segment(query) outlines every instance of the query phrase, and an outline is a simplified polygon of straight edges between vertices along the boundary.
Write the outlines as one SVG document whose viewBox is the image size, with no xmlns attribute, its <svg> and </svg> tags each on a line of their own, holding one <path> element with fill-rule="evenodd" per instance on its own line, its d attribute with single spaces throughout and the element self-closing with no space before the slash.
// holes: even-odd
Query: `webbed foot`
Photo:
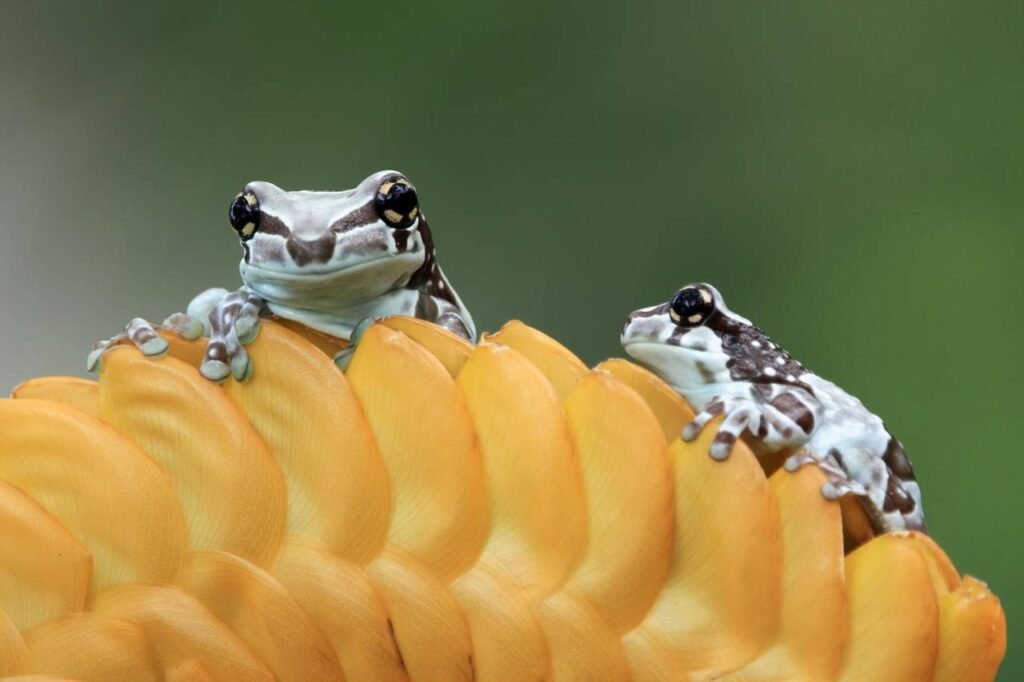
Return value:
<svg viewBox="0 0 1024 682">
<path fill-rule="evenodd" d="M 244 290 L 228 293 L 224 290 L 210 290 L 197 296 L 189 306 L 189 313 L 208 321 L 207 329 L 210 339 L 205 357 L 200 367 L 200 373 L 209 380 L 221 382 L 231 375 L 238 381 L 244 381 L 252 375 L 252 363 L 244 347 L 258 336 L 260 317 L 264 304 L 262 299 Z"/>
<path fill-rule="evenodd" d="M 133 318 L 121 333 L 108 339 L 96 342 L 87 359 L 87 371 L 92 372 L 98 371 L 104 354 L 112 347 L 131 343 L 145 356 L 156 358 L 163 356 L 168 351 L 169 343 L 159 335 L 159 330 L 170 331 L 187 340 L 193 340 L 202 335 L 203 327 L 201 322 L 185 313 L 177 313 L 167 317 L 161 325 L 155 325 L 142 318 Z"/>
<path fill-rule="evenodd" d="M 787 458 L 783 467 L 789 472 L 794 472 L 804 466 L 811 464 L 817 465 L 826 475 L 826 481 L 821 488 L 822 496 L 829 500 L 837 500 L 847 495 L 867 495 L 868 491 L 863 485 L 852 480 L 832 456 L 820 459 L 805 449 Z"/>
<path fill-rule="evenodd" d="M 682 431 L 681 439 L 689 443 L 696 439 L 707 425 L 716 417 L 724 414 L 725 418 L 719 428 L 718 432 L 709 449 L 709 455 L 718 462 L 728 458 L 738 438 L 755 424 L 761 422 L 762 418 L 756 404 L 748 398 L 736 397 L 714 398 Z"/>
</svg>

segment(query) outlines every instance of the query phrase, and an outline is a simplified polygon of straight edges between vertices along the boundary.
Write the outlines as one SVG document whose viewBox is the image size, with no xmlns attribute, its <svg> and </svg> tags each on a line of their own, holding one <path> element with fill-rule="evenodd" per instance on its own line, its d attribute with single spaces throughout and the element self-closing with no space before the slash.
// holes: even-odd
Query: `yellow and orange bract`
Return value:
<svg viewBox="0 0 1024 682">
<path fill-rule="evenodd" d="M 728 461 L 714 462 L 705 453 L 714 428 L 689 445 L 675 437 L 692 413 L 680 397 L 652 374 L 622 359 L 589 368 L 553 339 L 516 321 L 473 346 L 437 327 L 410 318 L 392 318 L 367 330 L 344 375 L 329 361 L 336 344 L 268 321 L 249 349 L 256 370 L 248 383 L 208 384 L 194 369 L 203 343 L 172 340 L 170 358 L 148 360 L 126 347 L 105 356 L 99 383 L 56 376 L 26 382 L 0 408 L 0 678 L 103 680 L 381 680 L 386 682 L 474 680 L 889 680 L 992 681 L 1006 648 L 1005 619 L 998 601 L 979 580 L 960 576 L 936 543 L 915 533 L 877 537 L 844 557 L 841 507 L 820 497 L 821 473 L 813 468 L 766 474 L 742 442 Z"/>
</svg>

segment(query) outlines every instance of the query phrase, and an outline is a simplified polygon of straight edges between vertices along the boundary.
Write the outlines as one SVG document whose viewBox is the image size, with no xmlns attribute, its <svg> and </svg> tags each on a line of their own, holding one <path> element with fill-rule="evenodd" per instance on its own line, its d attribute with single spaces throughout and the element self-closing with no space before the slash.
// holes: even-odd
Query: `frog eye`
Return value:
<svg viewBox="0 0 1024 682">
<path fill-rule="evenodd" d="M 696 327 L 705 322 L 715 310 L 713 295 L 708 288 L 698 285 L 690 285 L 679 290 L 670 302 L 669 313 L 672 320 L 678 325 L 688 327 Z"/>
<path fill-rule="evenodd" d="M 258 228 L 260 217 L 260 205 L 254 193 L 246 191 L 240 194 L 232 201 L 228 211 L 230 223 L 237 232 L 242 240 L 247 240 L 252 238 Z"/>
<path fill-rule="evenodd" d="M 375 200 L 376 209 L 381 219 L 388 225 L 397 229 L 406 229 L 410 227 L 419 215 L 418 199 L 416 191 L 412 185 L 404 178 L 399 177 L 389 179 L 383 182 L 378 189 Z"/>
</svg>

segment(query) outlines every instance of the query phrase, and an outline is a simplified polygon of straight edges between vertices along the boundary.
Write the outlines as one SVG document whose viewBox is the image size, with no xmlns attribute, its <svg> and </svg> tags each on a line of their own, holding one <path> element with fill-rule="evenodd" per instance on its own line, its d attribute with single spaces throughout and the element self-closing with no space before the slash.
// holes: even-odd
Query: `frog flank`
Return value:
<svg viewBox="0 0 1024 682">
<path fill-rule="evenodd" d="M 692 441 L 713 418 L 724 417 L 709 452 L 714 459 L 726 459 L 738 437 L 747 431 L 760 455 L 789 449 L 796 452 L 786 460 L 786 468 L 791 471 L 806 463 L 818 464 L 829 478 L 821 492 L 829 500 L 855 494 L 878 533 L 893 530 L 926 530 L 919 487 L 912 466 L 899 442 L 888 432 L 881 419 L 841 388 L 807 370 L 752 322 L 728 309 L 720 293 L 711 285 L 699 283 L 682 287 L 669 302 L 630 313 L 620 338 L 627 353 L 657 373 L 700 412 L 682 433 L 683 440 Z"/>
<path fill-rule="evenodd" d="M 393 315 L 407 315 L 433 322 L 470 341 L 476 337 L 471 316 L 438 264 L 433 239 L 415 188 L 403 174 L 388 170 L 372 174 L 352 189 L 343 191 L 287 191 L 268 182 L 250 181 L 229 206 L 229 220 L 239 237 L 243 252 L 240 270 L 243 286 L 234 292 L 219 288 L 206 290 L 193 299 L 186 312 L 169 316 L 162 326 L 186 338 L 208 335 L 211 341 L 200 370 L 207 378 L 220 381 L 230 375 L 244 380 L 253 370 L 244 346 L 256 336 L 260 317 L 272 316 L 296 322 L 341 340 L 356 340 L 365 322 Z M 96 344 L 88 362 L 93 370 L 108 347 L 129 341 L 149 356 L 160 356 L 168 349 L 156 326 L 136 317 L 118 336 Z M 340 365 L 351 352 L 343 352 L 338 359 Z"/>
</svg>

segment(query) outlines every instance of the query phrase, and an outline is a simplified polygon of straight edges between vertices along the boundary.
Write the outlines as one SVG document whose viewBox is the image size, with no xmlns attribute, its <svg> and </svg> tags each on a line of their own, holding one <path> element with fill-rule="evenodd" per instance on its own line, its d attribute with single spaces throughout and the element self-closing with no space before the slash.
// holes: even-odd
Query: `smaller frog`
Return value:
<svg viewBox="0 0 1024 682">
<path fill-rule="evenodd" d="M 724 418 L 710 448 L 710 456 L 721 461 L 728 457 L 737 438 L 749 431 L 759 454 L 797 449 L 784 464 L 790 472 L 809 462 L 820 466 L 828 478 L 821 491 L 828 500 L 856 494 L 876 532 L 911 529 L 926 532 L 920 489 L 911 464 L 900 443 L 889 434 L 881 419 L 866 409 L 860 401 L 832 383 L 807 370 L 747 319 L 729 310 L 719 292 L 709 284 L 697 283 L 684 286 L 666 303 L 632 312 L 623 327 L 621 340 L 626 352 L 660 376 L 700 412 L 681 434 L 684 441 L 693 441 L 710 421 L 721 414 Z"/>
<path fill-rule="evenodd" d="M 220 382 L 230 374 L 240 381 L 250 376 L 253 366 L 243 346 L 256 337 L 260 318 L 271 315 L 303 324 L 333 337 L 357 342 L 362 331 L 376 318 L 403 314 L 431 321 L 468 340 L 476 339 L 472 317 L 438 265 L 432 235 L 421 209 L 416 190 L 403 174 L 388 170 L 372 174 L 353 189 L 338 192 L 286 191 L 268 182 L 250 182 L 229 206 L 229 219 L 240 240 L 243 252 L 240 270 L 243 286 L 234 292 L 219 288 L 206 290 L 193 299 L 186 312 L 172 315 L 160 326 L 190 340 L 206 334 L 211 339 L 200 372 L 209 379 Z M 169 349 L 157 326 L 137 317 L 118 336 L 96 343 L 87 363 L 93 372 L 107 349 L 121 343 L 132 343 L 148 356 L 160 356 Z M 336 355 L 335 361 L 343 367 L 351 353 L 351 347 Z"/>
</svg>

